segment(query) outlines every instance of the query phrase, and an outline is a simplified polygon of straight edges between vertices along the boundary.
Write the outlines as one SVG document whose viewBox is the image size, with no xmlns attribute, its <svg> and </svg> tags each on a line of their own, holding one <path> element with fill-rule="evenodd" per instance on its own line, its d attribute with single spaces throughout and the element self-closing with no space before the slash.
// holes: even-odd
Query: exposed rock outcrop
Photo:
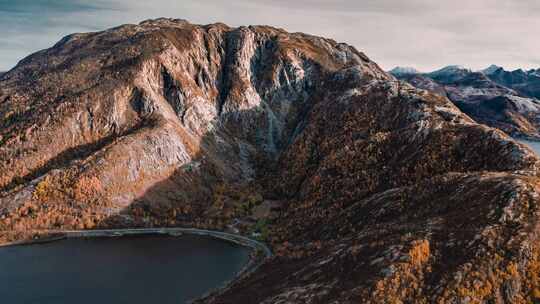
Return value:
<svg viewBox="0 0 540 304">
<path fill-rule="evenodd" d="M 533 153 L 498 130 L 475 123 L 446 98 L 399 82 L 354 48 L 328 39 L 262 26 L 231 28 L 222 24 L 199 26 L 181 20 L 157 19 L 106 31 L 68 36 L 53 47 L 30 56 L 2 77 L 0 84 L 0 187 L 0 228 L 5 239 L 19 238 L 33 230 L 138 226 L 191 226 L 221 229 L 234 226 L 244 232 L 257 231 L 274 249 L 276 256 L 220 294 L 201 300 L 208 303 L 447 303 L 523 303 L 539 300 L 538 159 Z M 273 206 L 263 216 L 256 224 L 250 224 L 255 204 Z"/>
</svg>

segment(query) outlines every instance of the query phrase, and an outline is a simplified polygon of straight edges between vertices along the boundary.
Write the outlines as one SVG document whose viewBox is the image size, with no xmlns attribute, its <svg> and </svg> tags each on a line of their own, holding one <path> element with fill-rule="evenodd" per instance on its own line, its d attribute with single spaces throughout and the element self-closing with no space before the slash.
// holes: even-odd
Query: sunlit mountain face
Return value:
<svg viewBox="0 0 540 304">
<path fill-rule="evenodd" d="M 283 28 L 293 32 L 301 32 L 329 37 L 337 41 L 345 42 L 363 50 L 387 70 L 395 66 L 404 64 L 415 67 L 422 71 L 433 70 L 437 67 L 457 63 L 462 64 L 476 70 L 494 63 L 508 69 L 537 69 L 540 64 L 537 40 L 523 38 L 535 34 L 534 29 L 540 28 L 540 2 L 536 0 L 509 1 L 501 0 L 469 1 L 465 0 L 445 1 L 435 4 L 429 0 L 402 1 L 394 0 L 368 0 L 364 1 L 346 0 L 298 0 L 293 2 L 282 0 L 235 0 L 231 1 L 213 0 L 141 0 L 0 0 L 0 25 L 2 29 L 0 40 L 0 71 L 11 69 L 21 59 L 32 52 L 49 47 L 64 36 L 76 32 L 97 31 L 127 23 L 135 24 L 143 20 L 165 17 L 185 19 L 197 24 L 207 24 L 222 22 L 233 26 L 261 24 Z"/>
</svg>

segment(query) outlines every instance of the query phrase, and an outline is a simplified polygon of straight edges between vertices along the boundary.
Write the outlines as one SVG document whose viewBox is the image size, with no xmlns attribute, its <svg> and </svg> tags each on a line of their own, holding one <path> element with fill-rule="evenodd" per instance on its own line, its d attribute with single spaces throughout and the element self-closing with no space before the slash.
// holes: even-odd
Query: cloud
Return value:
<svg viewBox="0 0 540 304">
<path fill-rule="evenodd" d="M 125 23 L 135 23 L 145 19 L 159 17 L 177 17 L 203 24 L 221 21 L 234 26 L 253 24 L 267 24 L 293 31 L 300 31 L 332 38 L 355 46 L 387 69 L 397 65 L 413 66 L 426 71 L 450 64 L 462 64 L 478 70 L 493 63 L 510 68 L 537 68 L 540 64 L 539 43 L 537 37 L 540 32 L 540 0 L 465 0 L 443 1 L 421 0 L 335 0 L 331 1 L 317 0 L 238 0 L 234 1 L 212 0 L 181 1 L 169 0 L 149 0 L 143 1 L 121 0 L 16 0 L 0 0 L 0 26 L 5 29 L 0 37 L 0 70 L 13 66 L 17 61 L 31 52 L 52 45 L 63 36 L 72 32 L 93 31 Z"/>
</svg>

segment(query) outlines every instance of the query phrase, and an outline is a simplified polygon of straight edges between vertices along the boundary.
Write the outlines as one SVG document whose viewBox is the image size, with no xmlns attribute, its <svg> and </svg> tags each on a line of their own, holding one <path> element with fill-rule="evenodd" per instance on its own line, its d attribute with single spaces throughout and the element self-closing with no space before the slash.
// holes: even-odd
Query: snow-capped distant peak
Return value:
<svg viewBox="0 0 540 304">
<path fill-rule="evenodd" d="M 396 67 L 388 72 L 391 73 L 391 74 L 400 76 L 403 75 L 413 75 L 420 74 L 420 73 L 417 69 L 410 67 Z"/>
<path fill-rule="evenodd" d="M 459 72 L 461 71 L 466 72 L 470 72 L 471 70 L 461 65 L 450 65 L 435 71 L 430 74 L 445 74 Z"/>
<path fill-rule="evenodd" d="M 460 65 L 451 65 L 427 74 L 427 76 L 439 82 L 446 83 L 451 83 L 462 79 L 471 73 L 473 71 Z"/>
<path fill-rule="evenodd" d="M 502 69 L 502 67 L 492 64 L 487 68 L 483 70 L 480 71 L 486 75 L 490 75 L 497 71 L 497 70 Z"/>
</svg>

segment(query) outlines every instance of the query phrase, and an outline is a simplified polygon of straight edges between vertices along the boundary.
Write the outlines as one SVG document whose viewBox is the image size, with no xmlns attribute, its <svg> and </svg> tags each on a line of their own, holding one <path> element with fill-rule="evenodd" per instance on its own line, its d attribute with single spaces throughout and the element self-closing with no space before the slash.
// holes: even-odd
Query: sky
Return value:
<svg viewBox="0 0 540 304">
<path fill-rule="evenodd" d="M 127 23 L 136 23 L 150 18 L 165 17 L 182 18 L 194 23 L 203 24 L 223 22 L 233 26 L 260 24 L 276 26 L 292 32 L 304 32 L 330 38 L 353 45 L 387 70 L 397 66 L 410 66 L 426 72 L 448 65 L 462 65 L 472 69 L 481 69 L 495 63 L 508 69 L 540 67 L 540 0 L 326 0 L 103 0 L 0 0 L 0 71 L 12 68 L 20 60 L 33 52 L 49 47 L 66 35 L 77 32 L 96 31 Z"/>
</svg>

